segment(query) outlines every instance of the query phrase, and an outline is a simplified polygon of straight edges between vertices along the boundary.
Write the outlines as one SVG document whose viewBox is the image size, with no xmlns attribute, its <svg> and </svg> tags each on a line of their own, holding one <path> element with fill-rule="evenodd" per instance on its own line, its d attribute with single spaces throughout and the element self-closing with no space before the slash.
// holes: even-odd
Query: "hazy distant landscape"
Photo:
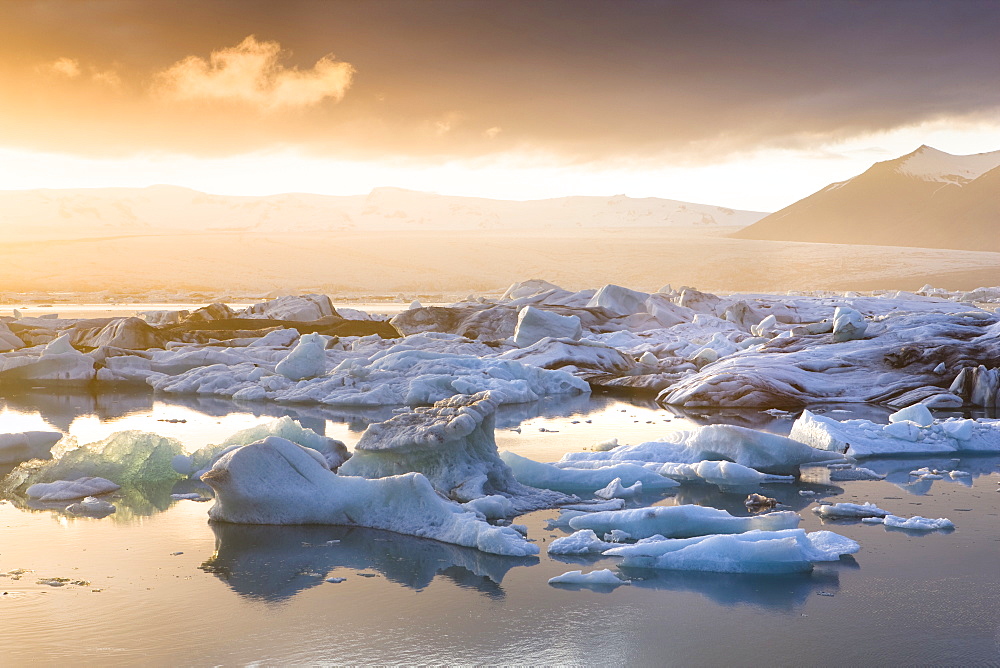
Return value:
<svg viewBox="0 0 1000 668">
<path fill-rule="evenodd" d="M 436 292 L 452 294 L 499 290 L 526 277 L 539 277 L 573 289 L 615 282 L 653 291 L 667 283 L 720 291 L 917 289 L 927 284 L 958 290 L 1000 284 L 1000 247 L 992 230 L 1000 213 L 991 180 L 1000 175 L 1000 152 L 957 157 L 927 147 L 876 166 L 847 182 L 833 184 L 771 215 L 655 198 L 582 197 L 521 201 L 452 197 L 384 187 L 352 198 L 297 194 L 258 197 L 224 197 L 178 188 L 0 191 L 6 241 L 0 248 L 0 282 L 9 292 L 61 291 L 137 293 L 160 290 L 245 294 L 312 291 L 354 295 Z"/>
</svg>

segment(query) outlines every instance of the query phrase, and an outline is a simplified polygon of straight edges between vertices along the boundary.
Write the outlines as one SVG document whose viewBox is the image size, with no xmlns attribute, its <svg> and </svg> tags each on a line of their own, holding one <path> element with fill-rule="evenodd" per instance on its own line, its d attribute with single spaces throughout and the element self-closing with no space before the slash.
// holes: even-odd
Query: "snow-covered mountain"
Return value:
<svg viewBox="0 0 1000 668">
<path fill-rule="evenodd" d="M 256 197 L 219 196 L 172 186 L 155 186 L 138 189 L 121 188 L 58 190 L 0 191 L 0 231 L 7 240 L 49 239 L 207 232 L 238 232 L 266 234 L 349 231 L 510 229 L 555 230 L 570 228 L 697 228 L 744 227 L 767 214 L 656 198 L 602 197 L 570 197 L 544 200 L 512 201 L 438 195 L 393 188 L 377 188 L 367 195 L 335 196 L 296 193 Z"/>
<path fill-rule="evenodd" d="M 1000 251 L 1000 151 L 963 156 L 953 155 L 922 145 L 916 151 L 895 159 L 877 163 L 862 174 L 827 187 L 748 226 L 733 235 L 738 238 Z"/>
</svg>

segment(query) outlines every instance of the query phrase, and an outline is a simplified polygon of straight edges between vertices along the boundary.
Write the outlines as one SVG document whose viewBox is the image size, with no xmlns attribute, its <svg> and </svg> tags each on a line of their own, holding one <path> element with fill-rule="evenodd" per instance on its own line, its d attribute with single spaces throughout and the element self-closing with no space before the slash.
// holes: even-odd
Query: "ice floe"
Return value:
<svg viewBox="0 0 1000 668">
<path fill-rule="evenodd" d="M 222 456 L 202 478 L 215 491 L 216 501 L 209 511 L 210 518 L 217 521 L 248 524 L 326 524 L 370 527 L 434 539 L 501 555 L 522 556 L 537 554 L 538 548 L 512 528 L 489 525 L 477 514 L 441 497 L 422 474 L 411 473 L 372 480 L 359 477 L 338 475 L 329 470 L 315 452 L 279 437 L 272 436 L 231 451 Z"/>
<path fill-rule="evenodd" d="M 589 572 L 585 574 L 579 570 L 567 572 L 549 579 L 547 584 L 554 585 L 608 586 L 617 586 L 631 583 L 627 580 L 622 580 L 609 569 L 602 569 Z"/>
<path fill-rule="evenodd" d="M 683 539 L 651 539 L 631 545 L 613 547 L 603 554 L 624 557 L 619 567 L 704 571 L 726 573 L 754 573 L 771 574 L 805 572 L 812 570 L 812 562 L 837 561 L 842 555 L 856 553 L 860 548 L 858 543 L 833 532 L 825 531 L 807 533 L 800 528 L 772 531 L 751 530 L 744 533 L 725 535 L 712 535 Z"/>
<path fill-rule="evenodd" d="M 790 437 L 820 450 L 842 453 L 857 458 L 893 455 L 937 454 L 959 452 L 1000 453 L 1000 420 L 950 418 L 943 420 L 933 420 L 927 427 L 908 420 L 899 421 L 884 425 L 861 419 L 840 421 L 821 415 L 816 415 L 807 410 L 793 424 Z"/>
<path fill-rule="evenodd" d="M 571 493 L 593 493 L 608 486 L 617 479 L 620 485 L 631 486 L 641 482 L 646 491 L 659 490 L 677 487 L 679 483 L 633 463 L 618 463 L 612 462 L 599 468 L 563 468 L 549 464 L 535 461 L 509 451 L 505 451 L 500 454 L 501 458 L 511 469 L 516 479 L 523 484 L 535 487 Z"/>
<path fill-rule="evenodd" d="M 608 533 L 616 529 L 624 531 L 634 538 L 646 538 L 656 535 L 672 538 L 683 538 L 720 533 L 741 533 L 753 530 L 773 531 L 797 527 L 801 519 L 798 514 L 790 511 L 781 511 L 747 517 L 736 517 L 724 510 L 690 504 L 675 506 L 661 506 L 584 514 L 569 519 L 569 526 L 575 530 L 590 529 L 598 533 Z"/>
<path fill-rule="evenodd" d="M 797 472 L 798 468 L 805 464 L 843 460 L 843 456 L 837 451 L 824 452 L 799 441 L 777 435 L 733 425 L 708 425 L 692 430 L 668 432 L 661 441 L 652 441 L 633 446 L 623 445 L 606 452 L 579 452 L 566 454 L 557 465 L 565 467 L 581 466 L 586 462 L 602 466 L 625 463 L 695 464 L 707 460 L 726 460 L 757 471 L 775 474 L 788 474 Z"/>
</svg>

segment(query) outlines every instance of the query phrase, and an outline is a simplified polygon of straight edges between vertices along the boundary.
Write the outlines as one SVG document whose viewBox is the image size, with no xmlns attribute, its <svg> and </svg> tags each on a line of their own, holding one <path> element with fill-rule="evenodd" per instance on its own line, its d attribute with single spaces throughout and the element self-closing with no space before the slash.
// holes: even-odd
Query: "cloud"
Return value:
<svg viewBox="0 0 1000 668">
<path fill-rule="evenodd" d="M 332 54 L 324 56 L 310 69 L 286 68 L 281 62 L 283 55 L 280 43 L 272 41 L 258 41 L 252 34 L 236 46 L 213 51 L 208 60 L 195 56 L 188 56 L 155 76 L 154 92 L 168 99 L 187 101 L 234 101 L 253 105 L 266 112 L 287 108 L 301 108 L 316 105 L 328 98 L 340 102 L 351 85 L 355 69 L 350 63 L 335 60 Z"/>
<path fill-rule="evenodd" d="M 48 69 L 52 73 L 69 78 L 74 78 L 80 76 L 80 68 L 77 60 L 66 57 L 62 57 L 49 64 Z"/>
<path fill-rule="evenodd" d="M 483 135 L 489 139 L 493 139 L 499 135 L 502 131 L 502 128 L 498 126 L 493 126 L 495 127 L 491 127 L 484 131 Z"/>
</svg>

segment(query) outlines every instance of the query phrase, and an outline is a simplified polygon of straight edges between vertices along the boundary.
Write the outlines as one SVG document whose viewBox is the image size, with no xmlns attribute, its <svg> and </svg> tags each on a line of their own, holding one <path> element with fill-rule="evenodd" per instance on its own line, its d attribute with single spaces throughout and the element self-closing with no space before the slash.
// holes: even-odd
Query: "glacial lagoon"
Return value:
<svg viewBox="0 0 1000 668">
<path fill-rule="evenodd" d="M 694 504 L 748 518 L 748 493 L 772 498 L 779 512 L 799 514 L 805 532 L 834 532 L 859 548 L 832 560 L 817 560 L 803 572 L 772 574 L 635 568 L 610 555 L 549 554 L 551 542 L 573 534 L 571 512 L 549 507 L 498 520 L 520 544 L 537 546 L 538 555 L 514 557 L 382 529 L 330 525 L 276 526 L 208 521 L 214 491 L 191 474 L 102 495 L 116 510 L 86 516 L 12 491 L 0 503 L 0 600 L 4 662 L 42 664 L 424 664 L 721 665 L 740 665 L 991 664 L 1000 656 L 1000 571 L 995 567 L 1000 550 L 1000 459 L 992 442 L 996 409 L 958 405 L 936 360 L 918 360 L 899 343 L 916 336 L 951 357 L 951 374 L 992 344 L 994 314 L 962 303 L 960 297 L 732 297 L 655 295 L 631 317 L 572 305 L 595 295 L 549 291 L 526 299 L 558 298 L 591 319 L 589 340 L 549 338 L 517 343 L 520 321 L 509 340 L 483 342 L 506 321 L 479 319 L 479 333 L 412 333 L 400 340 L 331 336 L 304 361 L 323 367 L 292 385 L 303 364 L 283 373 L 278 366 L 322 337 L 272 325 L 265 336 L 183 342 L 152 351 L 105 346 L 75 353 L 47 329 L 66 325 L 31 313 L 9 322 L 36 345 L 7 354 L 26 370 L 0 394 L 0 424 L 4 433 L 53 432 L 59 455 L 123 432 L 147 432 L 173 440 L 189 455 L 250 428 L 271 429 L 281 419 L 353 450 L 370 424 L 411 424 L 411 439 L 438 432 L 418 426 L 432 414 L 388 400 L 409 393 L 426 405 L 463 389 L 488 404 L 477 432 L 498 450 L 539 462 L 557 462 L 571 452 L 594 458 L 649 442 L 692 443 L 719 424 L 766 445 L 806 421 L 836 445 L 829 457 L 842 457 L 845 434 L 868 434 L 869 445 L 923 449 L 921 454 L 861 458 L 855 463 L 801 466 L 795 481 L 736 486 L 686 479 L 672 488 L 624 496 L 624 509 Z M 745 382 L 763 387 L 789 373 L 780 362 L 797 358 L 811 385 L 791 380 L 789 393 L 829 393 L 828 351 L 847 351 L 836 379 L 853 394 L 842 404 L 823 396 L 803 409 L 704 405 L 698 392 L 733 392 L 718 369 L 759 358 L 769 364 L 744 366 Z M 871 503 L 899 517 L 949 518 L 955 529 L 916 532 L 853 520 L 823 520 L 813 511 L 820 504 Z M 857 402 L 857 395 L 893 387 L 937 402 L 930 427 L 897 420 L 898 405 Z M 78 370 L 81 358 L 96 360 L 86 373 L 114 381 L 59 388 L 30 377 L 54 373 L 46 357 Z M 422 313 L 454 323 L 449 313 L 514 312 L 511 306 L 477 301 L 446 308 L 398 308 L 411 320 Z M 260 381 L 277 392 L 327 383 L 339 373 L 342 380 L 305 401 L 247 393 Z M 858 331 L 846 343 L 829 339 L 834 303 L 858 306 L 843 322 Z M 609 569 L 611 585 L 548 584 L 556 575 Z M 928 451 L 975 432 L 993 452 Z M 84 320 L 78 335 L 100 343 L 115 324 Z M 265 303 L 264 308 L 314 309 L 314 296 Z M 323 404 L 346 387 L 371 405 Z M 148 385 L 186 375 L 202 383 L 153 391 Z M 430 374 L 421 362 L 446 359 L 454 376 Z M 649 388 L 686 385 L 674 404 Z M 379 376 L 365 361 L 393 359 L 392 375 Z M 785 309 L 789 302 L 799 311 L 779 321 L 755 309 Z M 536 336 L 572 320 L 543 320 L 532 324 Z M 974 395 L 992 382 L 986 370 L 970 382 Z M 702 459 L 733 458 L 702 444 Z M 377 392 L 402 379 L 409 384 L 386 395 Z M 248 359 L 258 371 L 232 376 Z M 94 309 L 79 308 L 74 318 L 95 317 Z M 186 371 L 176 359 L 196 359 Z"/>
<path fill-rule="evenodd" d="M 827 482 L 822 468 L 802 477 L 816 482 L 762 485 L 759 490 L 801 513 L 805 530 L 831 529 L 862 544 L 859 554 L 819 565 L 811 573 L 773 576 L 665 571 L 627 571 L 631 584 L 614 588 L 547 585 L 548 579 L 567 571 L 614 567 L 616 558 L 549 556 L 545 545 L 570 530 L 549 527 L 558 510 L 535 511 L 517 519 L 543 550 L 538 557 L 512 558 L 380 530 L 329 526 L 249 526 L 207 522 L 207 504 L 163 495 L 147 506 L 98 520 L 0 503 L 4 539 L 0 554 L 3 623 L 0 638 L 10 664 L 127 664 L 143 661 L 177 665 L 435 663 L 634 665 L 717 665 L 721 663 L 791 665 L 900 664 L 987 664 L 1000 652 L 1000 615 L 994 603 L 1000 591 L 997 485 L 1000 457 L 914 460 L 865 460 L 865 466 L 888 476 L 884 481 Z M 160 398 L 148 393 L 30 393 L 2 398 L 0 420 L 9 430 L 55 428 L 87 443 L 130 428 L 176 437 L 192 450 L 285 413 L 351 446 L 378 413 L 261 405 L 249 407 L 211 398 Z M 788 430 L 792 420 L 756 411 L 686 412 L 612 396 L 598 395 L 502 408 L 497 421 L 497 446 L 546 462 L 607 437 L 633 444 L 697 424 L 738 423 L 778 433 Z M 951 518 L 958 528 L 950 532 L 915 533 L 852 522 L 823 522 L 808 510 L 816 498 L 799 495 L 804 489 L 832 502 L 870 502 L 898 513 Z M 746 516 L 745 490 L 728 493 L 705 483 L 636 500 L 635 504 L 703 504 Z M 908 472 L 926 464 L 972 472 L 971 479 L 917 484 Z M 841 417 L 885 418 L 886 409 L 876 406 L 835 407 Z M 60 587 L 39 583 L 50 578 L 68 578 Z"/>
</svg>

